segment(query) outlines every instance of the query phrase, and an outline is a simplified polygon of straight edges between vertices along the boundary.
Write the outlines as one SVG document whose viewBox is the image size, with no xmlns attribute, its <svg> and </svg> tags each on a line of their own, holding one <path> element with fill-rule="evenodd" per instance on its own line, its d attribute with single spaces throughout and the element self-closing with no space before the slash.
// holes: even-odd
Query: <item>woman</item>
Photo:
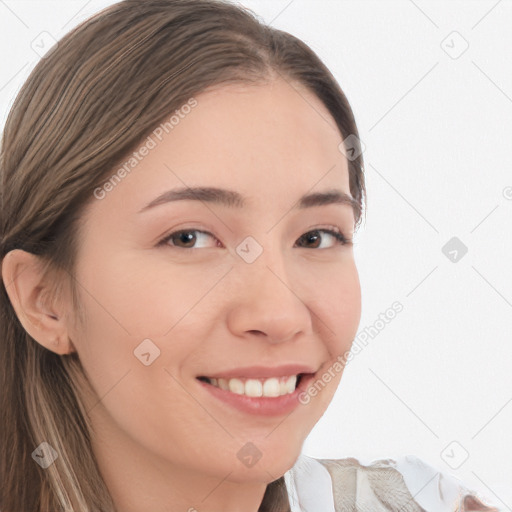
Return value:
<svg viewBox="0 0 512 512">
<path fill-rule="evenodd" d="M 15 101 L 5 127 L 1 155 L 2 195 L 2 387 L 1 511 L 215 511 L 492 510 L 450 476 L 442 475 L 413 457 L 361 465 L 355 459 L 317 460 L 300 454 L 302 443 L 328 406 L 339 383 L 360 318 L 360 288 L 351 242 L 364 210 L 365 186 L 357 129 L 349 103 L 329 71 L 306 45 L 289 34 L 265 26 L 243 8 L 213 0 L 125 0 L 97 14 L 66 35 L 33 71 Z M 435 478 L 439 484 L 414 497 L 418 484 Z"/>
</svg>

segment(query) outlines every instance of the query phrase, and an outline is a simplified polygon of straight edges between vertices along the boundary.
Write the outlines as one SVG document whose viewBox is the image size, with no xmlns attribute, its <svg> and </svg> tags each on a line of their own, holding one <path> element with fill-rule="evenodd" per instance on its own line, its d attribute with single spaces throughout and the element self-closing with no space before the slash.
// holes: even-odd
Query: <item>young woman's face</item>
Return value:
<svg viewBox="0 0 512 512">
<path fill-rule="evenodd" d="M 146 155 L 113 187 L 106 186 L 86 211 L 76 276 L 87 319 L 84 328 L 69 333 L 97 396 L 90 397 L 89 408 L 97 434 L 95 444 L 108 446 L 110 457 L 129 442 L 135 457 L 149 454 L 161 463 L 240 481 L 252 479 L 266 482 L 283 474 L 294 462 L 305 439 L 330 402 L 342 375 L 335 360 L 349 350 L 360 320 L 360 286 L 352 248 L 323 229 L 339 229 L 348 240 L 354 235 L 354 211 L 348 202 L 299 203 L 304 195 L 335 191 L 350 195 L 347 159 L 338 147 L 342 139 L 329 112 L 313 94 L 281 80 L 267 85 L 218 87 L 196 97 L 197 105 L 183 110 L 171 130 L 154 132 Z M 281 392 L 281 385 L 258 378 L 313 372 L 319 393 L 302 401 L 272 397 L 249 399 L 198 380 L 198 376 L 220 377 L 229 373 L 232 377 L 259 379 L 243 388 L 248 393 Z M 242 197 L 241 201 L 224 202 L 208 193 L 145 207 L 163 193 L 196 187 L 214 187 Z M 276 368 L 285 365 L 300 365 L 300 368 Z M 321 375 L 330 370 L 330 376 L 323 380 Z M 232 381 L 233 390 L 241 383 Z"/>
</svg>

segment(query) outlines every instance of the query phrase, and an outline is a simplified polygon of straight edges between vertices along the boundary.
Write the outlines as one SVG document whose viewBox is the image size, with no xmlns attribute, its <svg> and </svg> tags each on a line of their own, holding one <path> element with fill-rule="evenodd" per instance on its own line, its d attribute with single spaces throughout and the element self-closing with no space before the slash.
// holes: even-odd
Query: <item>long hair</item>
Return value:
<svg viewBox="0 0 512 512">
<path fill-rule="evenodd" d="M 232 83 L 262 84 L 275 77 L 305 86 L 321 100 L 335 120 L 343 139 L 353 134 L 357 157 L 348 160 L 350 192 L 360 206 L 355 225 L 359 224 L 365 200 L 364 166 L 358 148 L 358 133 L 350 105 L 330 71 L 304 42 L 285 32 L 267 26 L 249 10 L 221 0 L 126 0 L 104 9 L 72 30 L 36 65 L 17 96 L 6 121 L 0 149 L 1 200 L 0 221 L 0 261 L 12 249 L 21 249 L 39 256 L 45 277 L 60 277 L 49 282 L 70 284 L 75 311 L 80 315 L 77 287 L 73 277 L 80 240 L 81 214 L 94 198 L 94 190 L 103 185 L 116 167 L 152 130 L 190 99 L 211 86 Z M 0 433 L 0 511 L 5 512 L 115 512 L 115 506 L 101 475 L 91 447 L 91 425 L 79 392 L 87 381 L 78 354 L 59 355 L 41 346 L 24 330 L 5 291 L 12 283 L 2 282 L 0 293 L 0 411 L 2 426 Z M 285 512 L 290 510 L 282 476 L 268 485 L 259 512 Z M 35 448 L 45 440 L 60 455 L 51 466 L 44 470 L 30 457 Z M 62 284 L 56 284 L 53 293 L 58 294 Z"/>
</svg>

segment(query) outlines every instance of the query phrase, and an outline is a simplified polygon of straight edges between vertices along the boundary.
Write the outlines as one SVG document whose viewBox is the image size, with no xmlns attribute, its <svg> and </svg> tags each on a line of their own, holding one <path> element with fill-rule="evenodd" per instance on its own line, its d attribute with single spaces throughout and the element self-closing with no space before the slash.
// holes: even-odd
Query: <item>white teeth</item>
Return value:
<svg viewBox="0 0 512 512">
<path fill-rule="evenodd" d="M 294 392 L 296 384 L 297 380 L 297 376 L 295 374 L 294 376 L 290 376 L 286 382 L 287 390 L 288 393 Z"/>
<path fill-rule="evenodd" d="M 261 379 L 248 379 L 244 381 L 237 378 L 226 379 L 220 378 L 213 378 L 209 379 L 211 384 L 224 390 L 228 390 L 237 394 L 243 394 L 252 397 L 276 397 L 292 393 L 295 391 L 297 380 L 297 375 L 293 375 L 288 377 Z"/>
<path fill-rule="evenodd" d="M 244 394 L 244 384 L 241 380 L 234 378 L 230 379 L 229 378 L 228 384 L 229 390 L 234 393 L 239 394 Z"/>
<path fill-rule="evenodd" d="M 253 379 L 248 379 L 245 384 L 245 395 L 252 397 L 261 397 L 263 393 L 263 386 L 261 382 L 257 380 Z"/>
<path fill-rule="evenodd" d="M 280 384 L 278 379 L 276 378 L 271 378 L 266 380 L 265 379 L 263 386 L 263 394 L 268 397 L 276 397 L 280 395 L 281 393 Z"/>
<path fill-rule="evenodd" d="M 217 380 L 218 382 L 218 387 L 219 387 L 224 390 L 229 390 L 228 380 L 221 378 L 218 379 L 211 379 L 213 380 Z"/>
</svg>

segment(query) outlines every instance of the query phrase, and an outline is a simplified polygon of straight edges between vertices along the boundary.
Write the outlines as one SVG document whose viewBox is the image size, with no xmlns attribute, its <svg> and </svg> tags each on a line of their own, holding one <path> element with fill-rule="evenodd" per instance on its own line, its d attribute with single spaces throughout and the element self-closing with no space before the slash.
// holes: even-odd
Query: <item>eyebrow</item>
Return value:
<svg viewBox="0 0 512 512">
<path fill-rule="evenodd" d="M 232 208 L 240 208 L 244 207 L 246 203 L 244 197 L 236 191 L 214 187 L 187 187 L 183 188 L 169 190 L 161 194 L 141 209 L 138 213 L 144 212 L 159 205 L 175 201 L 186 200 L 194 200 L 217 204 Z M 302 209 L 333 204 L 345 204 L 351 206 L 357 219 L 360 212 L 360 204 L 351 196 L 341 190 L 333 189 L 322 192 L 316 192 L 303 195 L 298 201 L 294 208 Z"/>
</svg>

